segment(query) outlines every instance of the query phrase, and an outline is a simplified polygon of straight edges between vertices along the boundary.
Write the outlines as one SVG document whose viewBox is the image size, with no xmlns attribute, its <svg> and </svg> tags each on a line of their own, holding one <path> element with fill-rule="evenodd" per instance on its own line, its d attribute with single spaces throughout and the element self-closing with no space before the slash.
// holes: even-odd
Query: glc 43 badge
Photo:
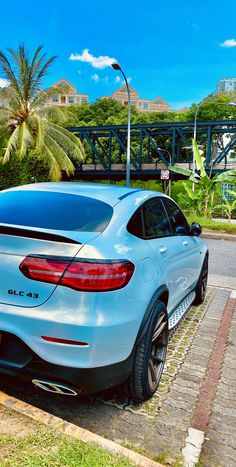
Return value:
<svg viewBox="0 0 236 467">
<path fill-rule="evenodd" d="M 8 294 L 12 295 L 25 297 L 26 296 L 30 298 L 36 299 L 39 298 L 39 294 L 30 292 L 19 291 L 12 289 L 8 289 Z"/>
</svg>

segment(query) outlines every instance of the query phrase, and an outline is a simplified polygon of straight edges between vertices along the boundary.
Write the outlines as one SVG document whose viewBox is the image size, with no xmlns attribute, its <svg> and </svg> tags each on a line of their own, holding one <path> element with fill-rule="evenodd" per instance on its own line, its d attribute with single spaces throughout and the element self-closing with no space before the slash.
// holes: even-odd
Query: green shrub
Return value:
<svg viewBox="0 0 236 467">
<path fill-rule="evenodd" d="M 25 158 L 21 159 L 15 156 L 7 164 L 3 164 L 0 160 L 0 190 L 10 188 L 16 186 L 30 183 L 39 182 L 49 181 L 49 169 L 47 163 L 45 162 L 37 151 L 31 151 Z"/>
</svg>

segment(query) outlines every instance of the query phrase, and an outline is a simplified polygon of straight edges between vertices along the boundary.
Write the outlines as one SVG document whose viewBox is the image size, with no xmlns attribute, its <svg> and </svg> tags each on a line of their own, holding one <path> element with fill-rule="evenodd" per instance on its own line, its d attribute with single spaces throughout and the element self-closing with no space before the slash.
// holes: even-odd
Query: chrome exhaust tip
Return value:
<svg viewBox="0 0 236 467">
<path fill-rule="evenodd" d="M 60 395 L 75 396 L 79 395 L 78 394 L 75 390 L 66 385 L 62 383 L 58 383 L 50 381 L 35 379 L 33 379 L 32 382 L 34 385 L 45 391 Z"/>
</svg>

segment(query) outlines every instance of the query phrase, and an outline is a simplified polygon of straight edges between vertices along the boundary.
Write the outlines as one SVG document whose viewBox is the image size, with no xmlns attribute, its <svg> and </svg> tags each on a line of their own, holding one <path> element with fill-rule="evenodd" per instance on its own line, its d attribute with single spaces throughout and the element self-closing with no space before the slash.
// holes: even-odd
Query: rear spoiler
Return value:
<svg viewBox="0 0 236 467">
<path fill-rule="evenodd" d="M 1 226 L 0 224 L 0 234 L 9 235 L 20 237 L 31 238 L 49 241 L 59 242 L 62 243 L 81 244 L 81 242 L 77 241 L 65 236 L 63 236 L 56 234 L 34 230 L 27 229 L 23 228 L 7 226 Z"/>
</svg>

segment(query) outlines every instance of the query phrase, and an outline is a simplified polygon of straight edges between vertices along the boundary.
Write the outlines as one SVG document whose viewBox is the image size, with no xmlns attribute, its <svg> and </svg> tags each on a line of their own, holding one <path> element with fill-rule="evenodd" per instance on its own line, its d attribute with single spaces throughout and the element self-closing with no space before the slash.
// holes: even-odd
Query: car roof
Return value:
<svg viewBox="0 0 236 467">
<path fill-rule="evenodd" d="M 113 206 L 122 200 L 133 195 L 136 197 L 136 193 L 140 192 L 140 196 L 142 193 L 142 198 L 148 198 L 151 196 L 156 196 L 160 195 L 163 196 L 163 193 L 141 189 L 142 188 L 132 188 L 124 186 L 120 186 L 108 184 L 98 183 L 69 182 L 47 182 L 45 183 L 35 183 L 27 185 L 18 186 L 4 191 L 48 191 L 71 194 L 80 195 L 91 197 L 105 202 Z"/>
</svg>

